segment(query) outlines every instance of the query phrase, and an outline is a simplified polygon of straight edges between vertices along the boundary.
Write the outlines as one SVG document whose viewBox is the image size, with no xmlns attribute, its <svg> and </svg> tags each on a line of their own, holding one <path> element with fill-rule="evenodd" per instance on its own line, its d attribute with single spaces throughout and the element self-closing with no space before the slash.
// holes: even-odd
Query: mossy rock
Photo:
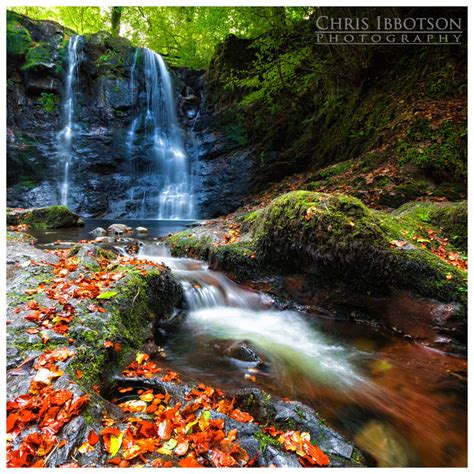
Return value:
<svg viewBox="0 0 474 474">
<path fill-rule="evenodd" d="M 412 219 L 418 222 L 423 222 L 438 227 L 442 228 L 443 232 L 448 238 L 450 243 L 463 251 L 467 251 L 467 225 L 468 217 L 467 200 L 453 203 L 449 202 L 411 202 L 405 204 L 395 211 L 395 215 L 405 219 Z"/>
<path fill-rule="evenodd" d="M 71 211 L 65 206 L 49 206 L 51 207 L 24 209 L 7 208 L 7 225 L 27 224 L 31 229 L 44 229 L 63 228 L 74 227 L 83 225 L 83 222 L 79 216 Z"/>
<path fill-rule="evenodd" d="M 55 60 L 56 52 L 55 48 L 51 44 L 40 42 L 42 43 L 33 43 L 26 53 L 25 62 L 21 68 L 24 72 L 25 71 L 31 70 L 39 68 L 44 68 L 48 69 L 53 68 L 56 66 Z"/>
<path fill-rule="evenodd" d="M 17 21 L 19 17 L 13 12 L 7 11 L 7 55 L 23 56 L 27 53 L 32 41 L 29 31 Z"/>
<path fill-rule="evenodd" d="M 407 202 L 412 201 L 419 197 L 425 196 L 434 189 L 433 183 L 427 180 L 413 180 L 415 181 L 403 183 L 393 187 L 393 188 L 389 194 L 385 194 L 379 199 L 379 204 L 393 208 L 397 208 Z"/>
<path fill-rule="evenodd" d="M 302 191 L 295 191 L 279 197 L 270 203 L 258 217 L 253 226 L 256 252 L 260 260 L 283 271 L 291 270 L 314 275 L 323 284 L 344 284 L 366 291 L 386 291 L 391 287 L 410 290 L 421 296 L 433 298 L 440 301 L 466 303 L 466 273 L 450 265 L 431 253 L 409 243 L 400 247 L 392 246 L 393 240 L 403 241 L 407 230 L 412 224 L 385 213 L 369 209 L 356 198 L 343 195 L 332 195 Z"/>
</svg>

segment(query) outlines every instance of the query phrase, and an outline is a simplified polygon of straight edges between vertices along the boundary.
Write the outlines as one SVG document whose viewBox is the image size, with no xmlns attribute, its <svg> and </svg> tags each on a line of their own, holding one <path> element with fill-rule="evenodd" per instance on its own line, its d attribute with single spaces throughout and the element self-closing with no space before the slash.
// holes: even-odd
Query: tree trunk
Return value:
<svg viewBox="0 0 474 474">
<path fill-rule="evenodd" d="M 120 26 L 121 18 L 123 7 L 112 7 L 111 28 L 111 32 L 113 36 L 119 36 L 120 30 Z"/>
</svg>

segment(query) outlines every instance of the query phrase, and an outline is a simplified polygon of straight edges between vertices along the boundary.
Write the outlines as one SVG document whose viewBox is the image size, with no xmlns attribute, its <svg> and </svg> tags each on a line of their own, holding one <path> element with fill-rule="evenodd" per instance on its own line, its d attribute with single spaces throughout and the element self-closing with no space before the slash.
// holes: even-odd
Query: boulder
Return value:
<svg viewBox="0 0 474 474">
<path fill-rule="evenodd" d="M 229 346 L 224 350 L 224 355 L 238 360 L 246 362 L 263 363 L 263 360 L 253 346 L 246 341 L 235 341 Z"/>
<path fill-rule="evenodd" d="M 107 231 L 104 229 L 100 227 L 98 227 L 93 230 L 94 231 L 89 232 L 89 234 L 95 236 L 95 237 L 104 236 L 107 234 Z"/>
<path fill-rule="evenodd" d="M 107 228 L 107 232 L 108 234 L 117 235 L 122 235 L 131 231 L 132 229 L 129 227 L 123 224 L 112 224 Z"/>
<path fill-rule="evenodd" d="M 23 209 L 19 208 L 7 208 L 7 225 L 15 226 L 21 224 L 26 224 L 32 229 L 43 229 L 66 228 L 81 226 L 84 224 L 80 216 L 72 212 L 65 206 L 50 206 L 50 207 Z"/>
</svg>

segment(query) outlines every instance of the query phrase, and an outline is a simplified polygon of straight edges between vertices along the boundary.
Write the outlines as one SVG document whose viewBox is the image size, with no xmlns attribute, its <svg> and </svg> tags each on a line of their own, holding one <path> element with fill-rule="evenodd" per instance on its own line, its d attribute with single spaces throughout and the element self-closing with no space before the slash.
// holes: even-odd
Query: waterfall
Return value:
<svg viewBox="0 0 474 474">
<path fill-rule="evenodd" d="M 68 65 L 65 91 L 63 99 L 63 129 L 59 132 L 58 136 L 59 156 L 64 165 L 63 181 L 61 187 L 61 204 L 68 206 L 69 178 L 70 167 L 73 157 L 73 139 L 76 126 L 74 122 L 75 104 L 75 86 L 77 82 L 77 69 L 80 62 L 80 46 L 82 42 L 82 36 L 77 35 L 71 37 L 68 44 Z"/>
<path fill-rule="evenodd" d="M 137 60 L 139 53 L 140 49 L 136 47 L 130 71 L 129 91 L 132 105 L 131 112 L 132 116 L 135 115 L 135 104 L 137 96 L 137 73 L 136 75 Z M 140 116 L 136 115 L 133 119 L 130 125 L 127 133 L 126 146 L 130 159 L 132 156 L 134 143 L 135 141 L 135 136 L 139 121 Z M 132 169 L 130 177 L 132 180 Z"/>
<path fill-rule="evenodd" d="M 160 55 L 148 49 L 144 49 L 144 64 L 146 99 L 145 127 L 151 139 L 153 158 L 158 174 L 155 178 L 153 183 L 159 191 L 158 193 L 143 193 L 142 216 L 163 219 L 194 219 L 194 207 L 191 182 L 191 175 L 189 158 L 185 150 L 180 128 L 178 124 L 172 84 L 170 75 L 163 59 Z"/>
</svg>

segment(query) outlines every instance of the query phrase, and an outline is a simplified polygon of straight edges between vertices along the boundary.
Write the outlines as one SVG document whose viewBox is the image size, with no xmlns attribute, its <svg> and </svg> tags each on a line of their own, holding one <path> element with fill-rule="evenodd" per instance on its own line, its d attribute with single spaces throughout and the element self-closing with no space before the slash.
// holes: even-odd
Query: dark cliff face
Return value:
<svg viewBox="0 0 474 474">
<path fill-rule="evenodd" d="M 128 40 L 101 32 L 84 36 L 80 49 L 74 98 L 75 102 L 74 113 L 75 130 L 72 145 L 72 159 L 69 171 L 69 207 L 83 216 L 136 217 L 143 192 L 160 192 L 144 177 L 157 167 L 149 154 L 151 144 L 143 124 L 136 129 L 133 150 L 129 144 L 129 133 L 134 119 L 146 106 L 145 83 L 143 61 Z M 64 124 L 63 105 L 68 64 L 68 41 L 75 34 L 55 22 L 34 20 L 8 11 L 7 149 L 8 153 L 8 205 L 12 207 L 31 207 L 58 204 L 61 199 L 61 186 L 64 176 L 64 165 L 58 149 L 58 135 Z M 213 217 L 231 211 L 239 206 L 252 185 L 253 151 L 223 129 L 222 121 L 215 119 L 216 114 L 206 108 L 205 72 L 172 67 L 178 116 L 183 132 L 186 149 L 191 158 L 195 199 L 199 218 Z M 131 86 L 132 66 L 135 60 L 136 91 Z"/>
</svg>

